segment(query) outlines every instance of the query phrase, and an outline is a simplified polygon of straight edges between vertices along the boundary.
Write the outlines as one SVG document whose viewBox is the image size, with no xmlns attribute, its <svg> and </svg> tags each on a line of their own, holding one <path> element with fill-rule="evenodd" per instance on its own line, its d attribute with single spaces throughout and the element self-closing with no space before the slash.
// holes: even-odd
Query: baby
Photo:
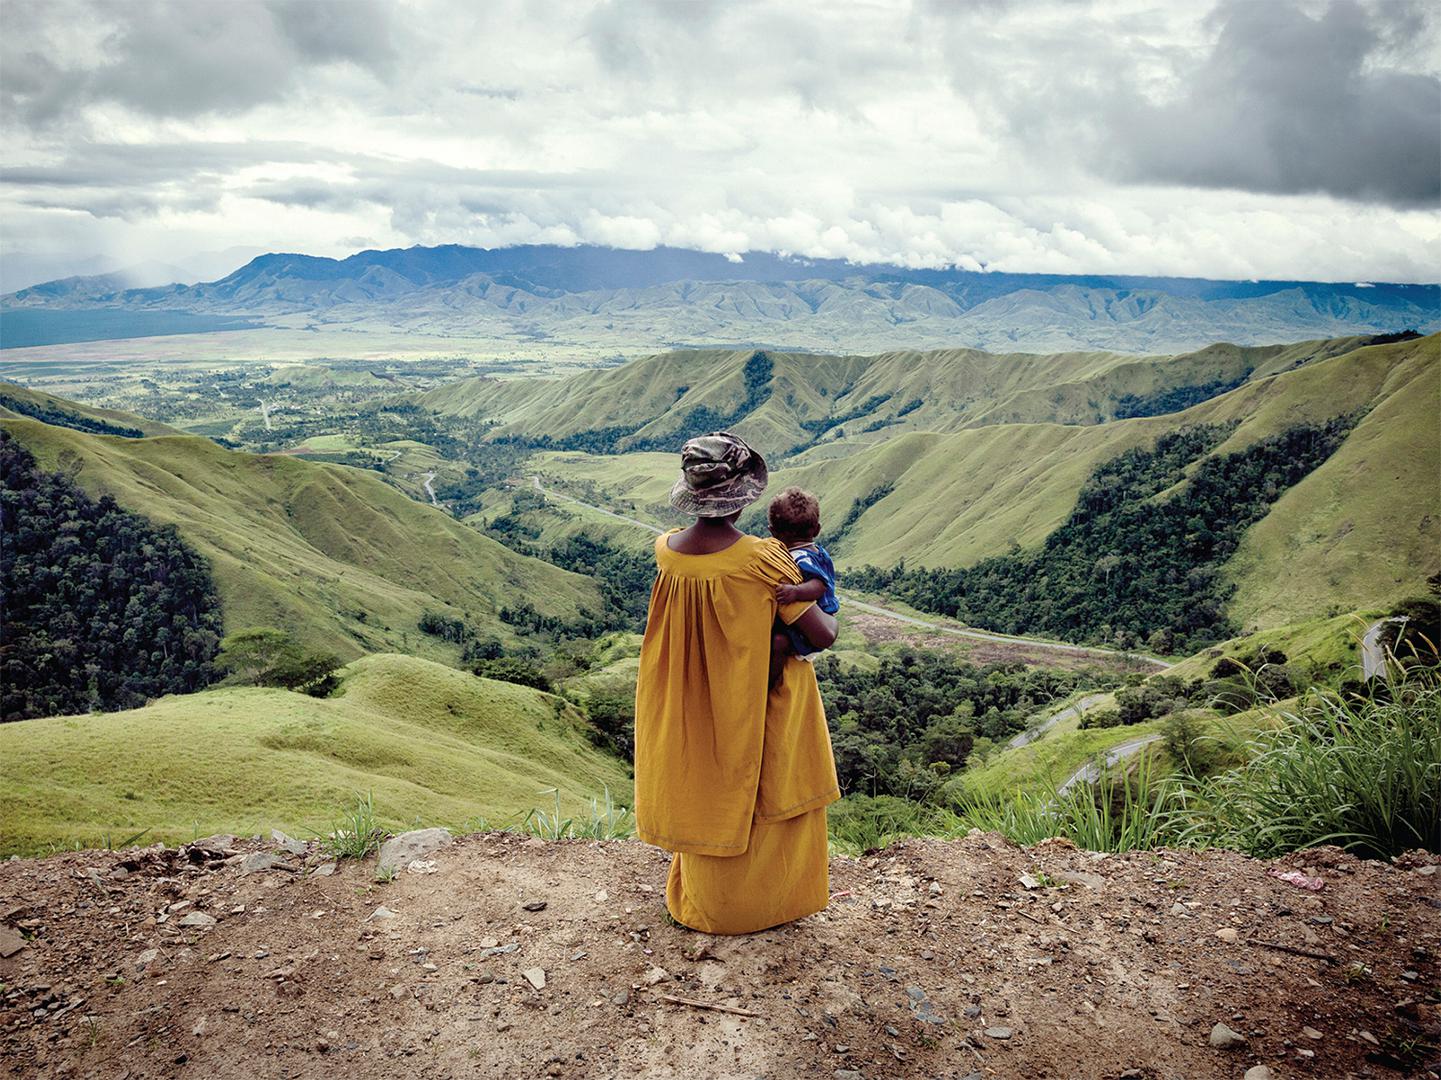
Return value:
<svg viewBox="0 0 1441 1080">
<path fill-rule="evenodd" d="M 823 612 L 834 615 L 840 607 L 834 590 L 835 572 L 829 553 L 814 541 L 820 530 L 818 499 L 800 488 L 789 487 L 774 498 L 768 506 L 768 520 L 771 534 L 786 545 L 805 581 L 799 585 L 777 585 L 777 601 L 783 604 L 801 601 L 816 601 Z M 778 620 L 773 634 L 769 684 L 774 687 L 778 681 L 786 657 L 792 655 L 811 663 L 817 651 L 800 632 Z"/>
</svg>

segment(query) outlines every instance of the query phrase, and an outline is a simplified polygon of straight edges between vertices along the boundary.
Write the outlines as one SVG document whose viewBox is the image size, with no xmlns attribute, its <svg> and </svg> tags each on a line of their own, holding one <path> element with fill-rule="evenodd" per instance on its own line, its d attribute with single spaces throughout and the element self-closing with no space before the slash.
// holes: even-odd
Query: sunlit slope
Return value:
<svg viewBox="0 0 1441 1080">
<path fill-rule="evenodd" d="M 177 435 L 182 433 L 170 426 L 126 412 L 94 407 L 8 382 L 0 381 L 0 419 L 36 419 L 35 411 L 54 413 L 50 422 L 73 426 L 77 417 L 118 428 L 136 430 L 147 436 Z"/>
<path fill-rule="evenodd" d="M 1371 411 L 1330 460 L 1283 495 L 1266 517 L 1249 529 L 1227 572 L 1238 588 L 1231 614 L 1245 627 L 1267 626 L 1311 611 L 1385 604 L 1424 590 L 1424 578 L 1441 569 L 1441 367 L 1433 340 L 1429 361 L 1404 363 L 1392 370 Z"/>
<path fill-rule="evenodd" d="M 1179 389 L 1213 387 L 1213 392 L 1351 350 L 1363 339 L 1351 338 L 1247 348 L 1224 344 L 1177 356 L 1138 357 L 1107 352 L 993 354 L 973 349 L 890 352 L 867 356 L 838 356 L 751 350 L 699 350 L 659 354 L 617 368 L 554 380 L 464 380 L 418 395 L 420 405 L 440 412 L 496 422 L 493 437 L 545 438 L 560 441 L 608 433 L 619 450 L 637 449 L 678 437 L 695 415 L 718 418 L 772 455 L 804 453 L 808 460 L 848 454 L 911 431 L 952 432 L 965 428 L 1005 423 L 1099 424 L 1115 419 L 1122 407 Z M 769 363 L 769 381 L 751 397 L 744 371 L 759 355 Z"/>
<path fill-rule="evenodd" d="M 231 452 L 208 440 L 192 437 L 133 439 L 94 436 L 31 421 L 6 419 L 2 423 L 49 468 L 68 450 L 83 463 L 77 482 L 93 494 L 110 493 L 121 506 L 160 523 L 174 523 L 183 537 L 210 561 L 219 588 L 227 631 L 253 626 L 276 626 L 349 659 L 366 652 L 400 650 L 444 655 L 438 643 L 417 631 L 417 621 L 426 609 L 447 610 L 481 629 L 509 636 L 496 616 L 501 607 L 527 602 L 548 613 L 566 618 L 599 606 L 592 581 L 515 553 L 437 510 L 406 497 L 367 471 L 279 456 Z"/>
<path fill-rule="evenodd" d="M 1281 499 L 1277 523 L 1254 526 L 1243 551 L 1248 561 L 1236 610 L 1249 615 L 1262 610 L 1253 596 L 1265 581 L 1321 574 L 1319 586 L 1287 608 L 1286 589 L 1278 586 L 1266 606 L 1268 619 L 1314 613 L 1318 595 L 1347 609 L 1383 601 L 1392 590 L 1424 579 L 1426 539 L 1435 552 L 1435 520 L 1441 516 L 1435 449 L 1441 433 L 1436 407 L 1441 337 L 1364 348 L 1251 382 L 1180 413 L 1096 425 L 1018 424 L 974 428 L 948 435 L 910 434 L 854 455 L 781 472 L 776 480 L 805 485 L 821 494 L 834 524 L 854 501 L 887 483 L 893 491 L 864 512 L 839 547 L 850 562 L 931 566 L 967 565 L 1012 546 L 1036 546 L 1069 515 L 1081 484 L 1097 465 L 1129 448 L 1190 424 L 1236 421 L 1239 426 L 1216 452 L 1235 451 L 1297 423 L 1318 421 L 1370 408 L 1339 453 Z M 1325 569 L 1334 560 L 1345 566 L 1349 553 L 1380 545 L 1404 529 L 1422 539 L 1397 546 L 1386 578 L 1361 567 L 1348 578 Z"/>
<path fill-rule="evenodd" d="M 144 708 L 117 714 L 47 718 L 0 725 L 0 854 L 29 853 L 79 841 L 89 847 L 147 830 L 145 841 L 178 842 L 219 831 L 248 834 L 278 827 L 301 837 L 325 829 L 357 793 L 372 792 L 380 819 L 393 828 L 421 823 L 479 827 L 479 816 L 493 823 L 554 802 L 545 789 L 559 788 L 563 812 L 576 813 L 608 788 L 619 805 L 630 806 L 632 790 L 626 764 L 592 747 L 582 718 L 557 698 L 511 684 L 482 679 L 414 657 L 374 654 L 347 667 L 337 696 L 324 700 L 275 689 L 224 689 L 162 699 Z"/>
</svg>

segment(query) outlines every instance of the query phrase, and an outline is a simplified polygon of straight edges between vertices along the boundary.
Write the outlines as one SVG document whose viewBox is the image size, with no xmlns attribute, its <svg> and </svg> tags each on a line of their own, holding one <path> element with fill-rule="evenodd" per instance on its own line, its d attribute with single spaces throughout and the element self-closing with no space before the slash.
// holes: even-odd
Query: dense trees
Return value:
<svg viewBox="0 0 1441 1080">
<path fill-rule="evenodd" d="M 1016 551 L 961 569 L 862 568 L 848 572 L 847 583 L 858 588 L 889 592 L 917 607 L 1004 632 L 1035 634 L 1135 648 L 1144 643 L 1185 652 L 1236 633 L 1223 610 L 1232 588 L 1221 578 L 1221 565 L 1235 551 L 1246 528 L 1261 518 L 1280 495 L 1327 459 L 1342 442 L 1356 418 L 1346 416 L 1321 425 L 1299 425 L 1235 453 L 1206 456 L 1231 430 L 1223 426 L 1198 426 L 1162 436 L 1152 449 L 1134 448 L 1098 467 L 1081 491 L 1071 517 L 1035 551 Z"/>
<path fill-rule="evenodd" d="M 94 434 L 102 434 L 130 438 L 142 438 L 144 433 L 139 429 L 133 427 L 118 425 L 84 415 L 34 402 L 8 394 L 0 393 L 0 405 L 12 411 L 52 425 L 66 427 Z"/>
<path fill-rule="evenodd" d="M 221 631 L 221 612 L 207 563 L 181 540 L 173 526 L 158 527 L 141 517 L 122 511 L 111 498 L 92 499 L 74 484 L 75 464 L 63 464 L 60 472 L 41 471 L 32 455 L 6 432 L 0 430 L 0 605 L 0 717 L 7 721 L 47 715 L 138 707 L 155 696 L 196 691 L 215 678 L 212 664 Z"/>
<path fill-rule="evenodd" d="M 975 666 L 945 651 L 905 649 L 882 658 L 875 669 L 843 664 L 829 654 L 816 662 L 842 788 L 848 792 L 923 797 L 936 787 L 944 775 L 967 764 L 967 760 L 1023 728 L 1028 718 L 1051 702 L 1081 688 L 1117 685 L 1118 679 L 1087 672 L 1027 668 L 1023 663 Z"/>
<path fill-rule="evenodd" d="M 287 632 L 270 628 L 252 628 L 228 636 L 222 641 L 215 665 L 228 673 L 227 682 L 234 684 L 291 689 L 319 697 L 327 696 L 338 684 L 336 673 L 342 666 L 341 659 L 333 654 L 307 648 Z"/>
</svg>

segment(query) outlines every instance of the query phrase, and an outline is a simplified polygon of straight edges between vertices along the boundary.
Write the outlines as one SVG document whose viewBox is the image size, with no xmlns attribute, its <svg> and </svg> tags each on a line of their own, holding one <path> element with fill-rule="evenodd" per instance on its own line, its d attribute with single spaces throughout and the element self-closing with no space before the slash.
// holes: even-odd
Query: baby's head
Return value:
<svg viewBox="0 0 1441 1080">
<path fill-rule="evenodd" d="M 768 508 L 768 521 L 770 530 L 774 537 L 784 543 L 791 544 L 808 543 L 816 538 L 820 531 L 819 504 L 815 496 L 797 487 L 788 487 L 771 501 Z"/>
</svg>

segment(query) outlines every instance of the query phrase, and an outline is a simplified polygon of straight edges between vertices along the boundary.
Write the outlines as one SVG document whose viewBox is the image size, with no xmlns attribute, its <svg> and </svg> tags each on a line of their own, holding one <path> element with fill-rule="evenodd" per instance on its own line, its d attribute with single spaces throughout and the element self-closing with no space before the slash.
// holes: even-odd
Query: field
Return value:
<svg viewBox="0 0 1441 1080">
<path fill-rule="evenodd" d="M 354 804 L 357 793 L 372 793 L 381 825 L 398 829 L 415 822 L 474 828 L 517 821 L 529 807 L 554 808 L 549 788 L 559 788 L 562 812 L 582 814 L 608 788 L 618 805 L 630 806 L 631 790 L 626 764 L 592 747 L 582 717 L 558 699 L 521 686 L 481 679 L 414 657 L 371 655 L 347 667 L 336 695 L 320 700 L 280 689 L 230 688 L 162 699 L 142 709 L 117 714 L 45 718 L 0 725 L 0 854 L 29 854 L 70 846 L 104 847 L 143 832 L 145 842 L 177 843 L 215 832 L 264 833 L 275 827 L 302 838 L 328 830 L 338 814 Z"/>
</svg>

